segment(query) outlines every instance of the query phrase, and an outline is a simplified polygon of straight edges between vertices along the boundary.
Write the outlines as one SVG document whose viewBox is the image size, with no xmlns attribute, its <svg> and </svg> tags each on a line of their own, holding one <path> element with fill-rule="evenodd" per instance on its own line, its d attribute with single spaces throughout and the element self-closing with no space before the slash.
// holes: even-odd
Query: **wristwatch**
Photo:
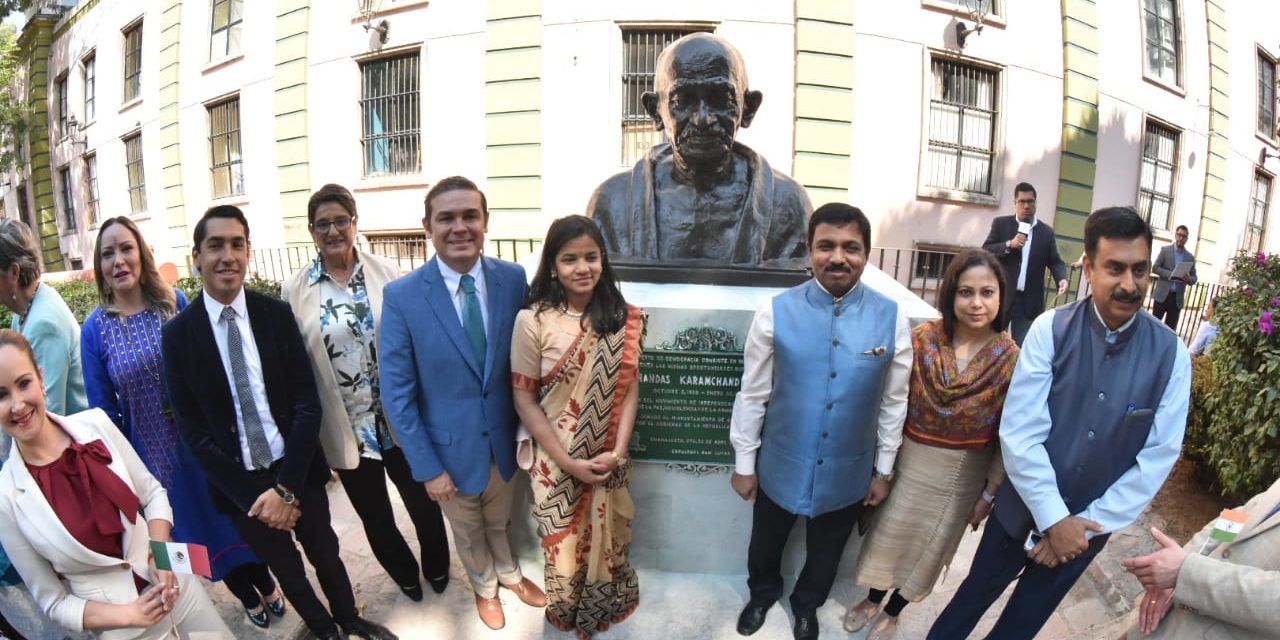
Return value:
<svg viewBox="0 0 1280 640">
<path fill-rule="evenodd" d="M 296 499 L 295 494 L 281 486 L 277 485 L 274 489 L 276 493 L 280 496 L 285 505 L 291 505 L 295 503 Z"/>
<path fill-rule="evenodd" d="M 894 472 L 882 473 L 878 471 L 873 471 L 873 479 L 881 479 L 887 482 L 892 482 L 894 478 Z"/>
</svg>

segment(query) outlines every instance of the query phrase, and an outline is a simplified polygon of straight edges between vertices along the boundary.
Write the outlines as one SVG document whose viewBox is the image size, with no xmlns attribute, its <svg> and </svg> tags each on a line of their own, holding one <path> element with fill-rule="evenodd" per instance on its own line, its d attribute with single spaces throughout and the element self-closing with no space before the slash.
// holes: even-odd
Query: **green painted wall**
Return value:
<svg viewBox="0 0 1280 640">
<path fill-rule="evenodd" d="M 541 211 L 541 138 L 542 0 L 486 0 L 485 49 L 485 139 L 487 186 L 486 195 L 491 212 L 501 219 L 499 223 L 505 230 L 528 225 L 530 229 L 542 229 L 536 214 Z"/>
<path fill-rule="evenodd" d="M 307 56 L 310 10 L 310 0 L 278 0 L 277 7 L 273 84 L 275 94 L 274 107 L 277 154 L 277 179 L 279 194 L 279 208 L 286 244 L 292 246 L 308 246 L 312 242 L 306 226 L 306 206 L 311 192 L 307 130 Z"/>
<path fill-rule="evenodd" d="M 1054 225 L 1060 252 L 1064 259 L 1072 260 L 1083 251 L 1084 222 L 1092 209 L 1098 155 L 1099 97 L 1099 49 L 1097 5 L 1093 0 L 1062 0 L 1064 73 L 1064 90 L 1060 169 Z"/>
<path fill-rule="evenodd" d="M 169 230 L 169 240 L 176 256 L 185 256 L 191 251 L 186 215 L 181 163 L 179 118 L 180 114 L 180 61 L 179 46 L 182 0 L 164 0 L 161 16 L 159 59 L 159 124 L 165 217 Z"/>
<path fill-rule="evenodd" d="M 65 270 L 70 268 L 70 263 L 60 251 L 55 200 L 51 166 L 48 103 L 49 65 L 50 49 L 56 17 L 37 15 L 24 28 L 19 40 L 19 45 L 27 65 L 27 82 L 28 132 L 31 172 L 30 182 L 34 204 L 34 214 L 38 228 L 33 230 L 39 241 L 46 270 Z"/>
<path fill-rule="evenodd" d="M 1198 264 L 1205 268 L 1212 264 L 1218 252 L 1220 225 L 1223 215 L 1223 197 L 1226 187 L 1226 178 L 1228 171 L 1228 139 L 1230 76 L 1228 69 L 1228 40 L 1225 29 L 1225 12 L 1223 0 L 1206 0 L 1206 5 L 1210 74 L 1210 120 L 1204 194 L 1195 252 Z"/>
<path fill-rule="evenodd" d="M 854 63 L 853 1 L 837 2 L 829 0 L 796 0 L 795 7 L 795 125 L 793 143 L 793 177 L 805 186 L 815 208 L 829 202 L 848 202 L 851 168 Z"/>
</svg>

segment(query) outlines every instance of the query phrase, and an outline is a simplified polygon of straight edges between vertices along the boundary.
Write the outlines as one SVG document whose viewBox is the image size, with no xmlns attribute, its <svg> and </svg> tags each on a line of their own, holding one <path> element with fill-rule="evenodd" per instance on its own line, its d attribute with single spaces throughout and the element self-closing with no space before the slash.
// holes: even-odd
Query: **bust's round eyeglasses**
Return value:
<svg viewBox="0 0 1280 640">
<path fill-rule="evenodd" d="M 327 234 L 331 228 L 340 232 L 344 232 L 349 229 L 353 221 L 353 218 L 344 216 L 333 220 L 324 220 L 311 224 L 313 230 L 321 234 Z"/>
</svg>

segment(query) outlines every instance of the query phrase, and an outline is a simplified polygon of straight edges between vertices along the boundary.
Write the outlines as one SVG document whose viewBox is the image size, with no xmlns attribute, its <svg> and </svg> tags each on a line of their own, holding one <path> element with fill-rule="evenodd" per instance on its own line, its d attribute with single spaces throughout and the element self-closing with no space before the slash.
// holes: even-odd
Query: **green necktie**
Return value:
<svg viewBox="0 0 1280 640">
<path fill-rule="evenodd" d="M 487 343 L 480 303 L 476 290 L 474 277 L 468 274 L 461 277 L 461 288 L 465 295 L 463 307 L 463 327 L 468 339 L 474 357 L 479 368 L 483 373 Z"/>
</svg>

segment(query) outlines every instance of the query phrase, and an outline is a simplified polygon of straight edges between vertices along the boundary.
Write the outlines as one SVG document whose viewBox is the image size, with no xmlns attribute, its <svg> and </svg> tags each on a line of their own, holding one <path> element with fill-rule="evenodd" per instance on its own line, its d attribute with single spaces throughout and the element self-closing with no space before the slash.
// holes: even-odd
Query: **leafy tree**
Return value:
<svg viewBox="0 0 1280 640">
<path fill-rule="evenodd" d="M 20 88 L 22 57 L 18 44 L 18 38 L 15 28 L 9 24 L 0 24 L 0 171 L 6 171 L 13 167 L 19 147 L 22 143 L 27 126 L 27 109 L 23 99 L 25 94 Z M 14 0 L 0 0 L 0 13 L 10 5 L 14 4 Z"/>
</svg>

